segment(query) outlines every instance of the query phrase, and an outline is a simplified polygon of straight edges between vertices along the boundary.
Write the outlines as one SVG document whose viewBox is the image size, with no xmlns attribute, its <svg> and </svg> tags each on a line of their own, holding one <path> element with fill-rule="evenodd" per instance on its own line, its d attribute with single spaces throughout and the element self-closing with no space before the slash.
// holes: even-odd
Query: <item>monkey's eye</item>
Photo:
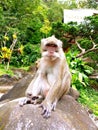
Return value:
<svg viewBox="0 0 98 130">
<path fill-rule="evenodd" d="M 58 47 L 56 46 L 58 45 L 49 43 L 45 46 L 48 47 Z"/>
<path fill-rule="evenodd" d="M 48 51 L 45 49 L 43 49 L 43 51 Z"/>
<path fill-rule="evenodd" d="M 58 50 L 54 51 L 57 52 L 58 52 Z"/>
</svg>

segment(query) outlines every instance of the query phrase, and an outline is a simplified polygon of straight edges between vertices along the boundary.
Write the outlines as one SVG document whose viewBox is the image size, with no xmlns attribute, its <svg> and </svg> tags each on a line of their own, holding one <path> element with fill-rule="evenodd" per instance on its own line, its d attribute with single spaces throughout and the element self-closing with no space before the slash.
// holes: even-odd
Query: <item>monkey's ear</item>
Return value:
<svg viewBox="0 0 98 130">
<path fill-rule="evenodd" d="M 59 39 L 57 43 L 58 45 L 58 46 L 62 48 L 63 44 L 64 43 L 60 40 Z"/>
<path fill-rule="evenodd" d="M 55 35 L 52 35 L 52 38 L 55 38 Z"/>
<path fill-rule="evenodd" d="M 42 40 L 41 38 L 41 43 L 45 43 L 46 39 L 44 37 Z"/>
<path fill-rule="evenodd" d="M 47 41 L 44 37 L 41 41 L 41 46 L 43 46 L 44 47 L 47 42 Z"/>
<path fill-rule="evenodd" d="M 45 46 L 46 42 L 46 39 L 44 37 L 41 41 L 41 49 L 43 50 Z"/>
</svg>

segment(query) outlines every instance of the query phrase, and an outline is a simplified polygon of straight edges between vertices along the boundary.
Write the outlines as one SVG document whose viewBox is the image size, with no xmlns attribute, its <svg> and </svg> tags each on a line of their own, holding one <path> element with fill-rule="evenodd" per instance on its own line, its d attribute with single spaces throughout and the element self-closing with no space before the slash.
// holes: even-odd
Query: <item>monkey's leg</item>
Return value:
<svg viewBox="0 0 98 130">
<path fill-rule="evenodd" d="M 65 76 L 63 78 L 61 88 L 58 94 L 58 100 L 59 100 L 66 94 L 68 94 L 69 90 L 70 92 L 71 82 L 71 74 L 69 73 L 66 74 L 65 72 Z"/>
</svg>

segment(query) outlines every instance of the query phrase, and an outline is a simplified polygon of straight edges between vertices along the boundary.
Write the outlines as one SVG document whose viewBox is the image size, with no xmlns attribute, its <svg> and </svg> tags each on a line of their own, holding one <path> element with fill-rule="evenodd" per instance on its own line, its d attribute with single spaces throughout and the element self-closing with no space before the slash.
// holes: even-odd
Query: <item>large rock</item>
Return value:
<svg viewBox="0 0 98 130">
<path fill-rule="evenodd" d="M 21 69 L 12 69 L 14 74 L 14 76 L 9 76 L 11 75 L 5 74 L 0 76 L 0 84 L 1 86 L 6 85 L 13 85 L 14 84 L 21 79 L 27 75 L 27 72 Z M 34 72 L 34 71 L 33 70 L 33 72 Z"/>
<path fill-rule="evenodd" d="M 14 87 L 7 93 L 2 96 L 0 100 L 1 101 L 8 99 L 9 101 L 2 105 L 3 102 L 0 102 L 1 105 L 0 110 L 0 130 L 49 130 L 72 130 L 97 130 L 96 126 L 95 125 L 89 117 L 87 113 L 74 99 L 78 99 L 77 98 L 79 95 L 79 93 L 71 89 L 70 93 L 69 93 L 71 96 L 66 95 L 62 100 L 58 102 L 57 108 L 55 112 L 52 112 L 52 114 L 51 118 L 47 119 L 44 119 L 41 114 L 41 109 L 36 106 L 32 105 L 33 104 L 26 105 L 21 108 L 22 107 L 19 107 L 17 100 L 13 100 L 20 97 L 24 97 L 25 95 L 25 91 L 33 78 L 34 77 L 30 74 L 26 76 L 14 85 Z M 70 97 L 73 96 L 74 98 Z M 20 100 L 19 98 L 18 100 Z"/>
<path fill-rule="evenodd" d="M 0 99 L 0 101 L 7 100 L 5 99 L 11 100 L 21 97 L 25 96 L 25 91 L 27 88 L 29 84 L 33 78 L 33 76 L 29 74 L 23 78 L 15 84 L 13 88 L 3 95 Z"/>
<path fill-rule="evenodd" d="M 0 78 L 0 85 L 8 85 L 12 84 L 13 81 L 14 83 L 14 80 L 10 75 L 6 74 L 5 75 L 1 75 Z"/>
<path fill-rule="evenodd" d="M 0 129 L 7 130 L 98 130 L 97 128 L 89 117 L 87 112 L 82 108 L 80 104 L 75 101 L 71 96 L 67 95 L 62 99 L 62 100 L 58 102 L 57 108 L 55 112 L 52 112 L 52 116 L 50 118 L 46 119 L 43 118 L 41 114 L 41 108 L 39 108 L 35 105 L 30 104 L 26 105 L 22 106 L 24 107 L 19 107 L 17 100 L 14 100 L 4 104 L 4 105 L 0 107 Z"/>
</svg>

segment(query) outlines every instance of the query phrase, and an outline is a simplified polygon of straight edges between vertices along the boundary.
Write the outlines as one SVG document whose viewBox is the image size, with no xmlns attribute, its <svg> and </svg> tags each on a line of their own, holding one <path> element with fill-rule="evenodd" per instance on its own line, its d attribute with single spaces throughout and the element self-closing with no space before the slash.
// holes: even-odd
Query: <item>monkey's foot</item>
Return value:
<svg viewBox="0 0 98 130">
<path fill-rule="evenodd" d="M 28 98 L 26 97 L 20 101 L 19 102 L 19 106 L 23 107 L 24 105 L 29 104 L 35 104 L 33 105 L 38 104 L 40 104 L 43 100 L 45 98 L 40 95 L 37 96 L 35 96 L 31 98 Z"/>
<path fill-rule="evenodd" d="M 39 104 L 43 101 L 44 97 L 40 95 L 32 97 L 32 101 L 31 99 L 32 104 Z"/>
<path fill-rule="evenodd" d="M 51 104 L 48 103 L 44 101 L 38 106 L 42 108 L 42 112 L 41 114 L 44 118 L 48 118 L 52 115 L 51 114 L 52 109 Z"/>
<path fill-rule="evenodd" d="M 55 110 L 56 108 L 57 103 L 57 99 L 52 103 L 50 103 L 44 100 L 44 101 L 38 106 L 42 108 L 42 114 L 44 118 L 49 118 L 51 116 L 51 112 Z"/>
<path fill-rule="evenodd" d="M 31 99 L 30 99 L 26 97 L 20 101 L 19 102 L 19 106 L 21 106 L 21 107 L 26 104 L 31 104 Z"/>
</svg>

